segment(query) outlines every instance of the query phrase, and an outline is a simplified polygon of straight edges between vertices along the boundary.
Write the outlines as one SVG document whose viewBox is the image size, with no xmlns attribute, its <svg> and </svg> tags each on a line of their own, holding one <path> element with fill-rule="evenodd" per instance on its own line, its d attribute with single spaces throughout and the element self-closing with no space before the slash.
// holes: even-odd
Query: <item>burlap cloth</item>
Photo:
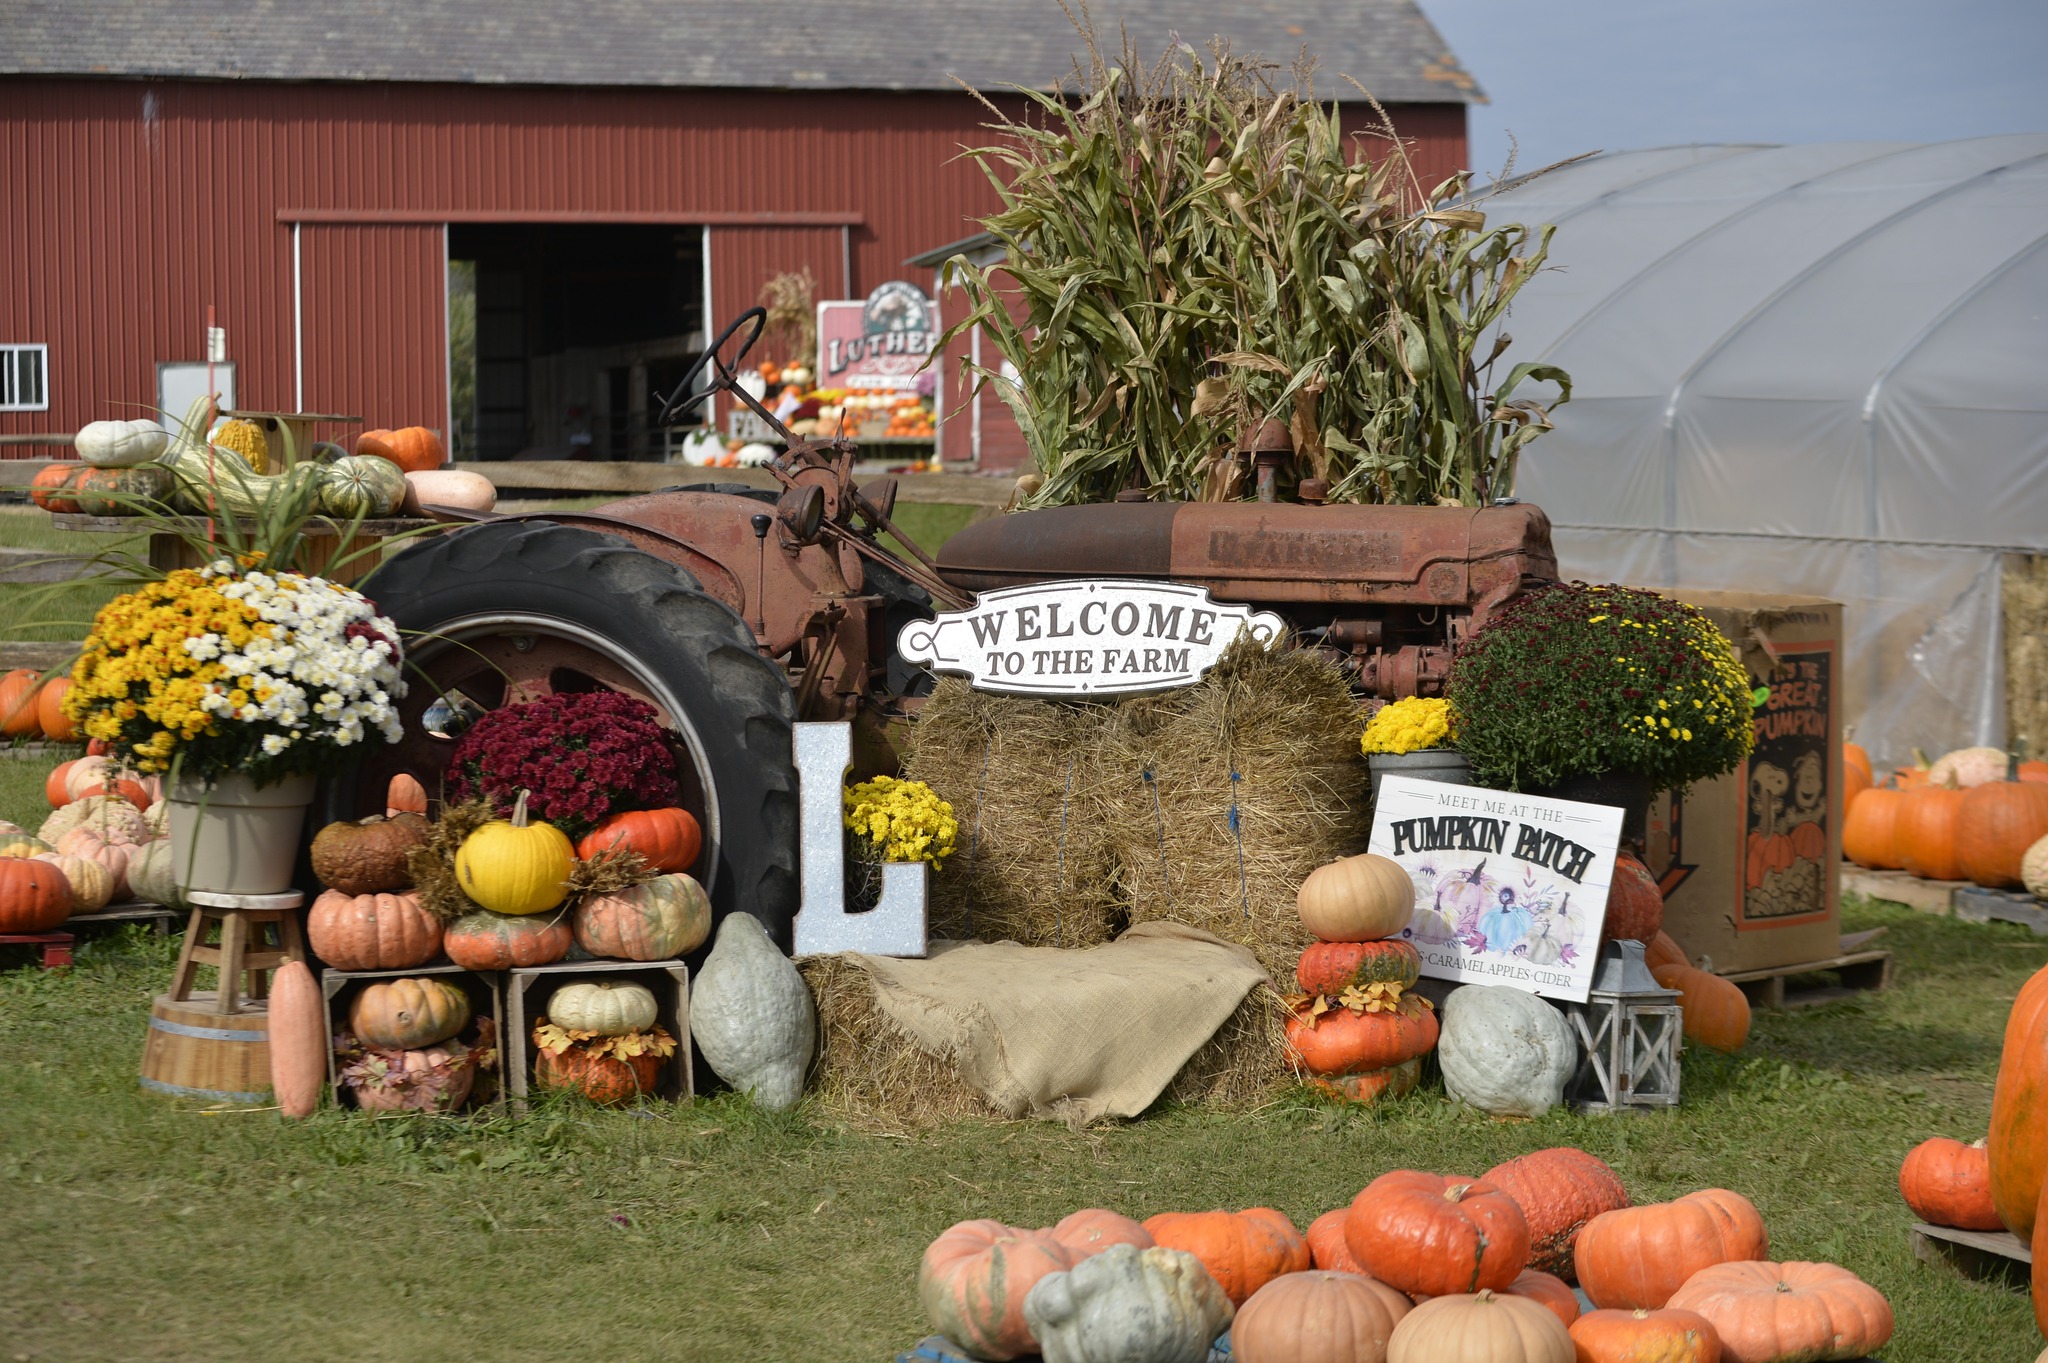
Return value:
<svg viewBox="0 0 2048 1363">
<path fill-rule="evenodd" d="M 925 1051 L 953 1065 L 960 1077 L 1009 1118 L 1030 1115 L 1083 1124 L 1106 1118 L 1133 1118 L 1149 1106 L 1266 975 L 1249 950 L 1176 922 L 1158 921 L 1137 925 L 1112 942 L 1080 950 L 1026 947 L 1010 942 L 934 941 L 925 960 L 845 954 L 873 979 L 878 1008 Z"/>
</svg>

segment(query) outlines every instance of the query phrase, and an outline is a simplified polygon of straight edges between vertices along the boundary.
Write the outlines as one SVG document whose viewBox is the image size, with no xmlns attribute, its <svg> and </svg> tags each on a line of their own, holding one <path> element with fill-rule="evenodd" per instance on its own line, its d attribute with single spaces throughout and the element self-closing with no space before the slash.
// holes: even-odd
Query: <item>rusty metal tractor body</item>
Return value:
<svg viewBox="0 0 2048 1363">
<path fill-rule="evenodd" d="M 386 753 L 366 754 L 357 778 L 327 807 L 331 818 L 380 810 L 387 775 L 404 769 L 434 787 L 454 740 L 428 709 L 451 695 L 481 711 L 554 692 L 605 687 L 643 696 L 675 730 L 683 803 L 699 812 L 707 837 L 699 872 L 719 913 L 746 907 L 784 941 L 796 906 L 793 772 L 753 770 L 788 766 L 790 723 L 801 720 L 852 722 L 857 770 L 888 770 L 899 731 L 934 680 L 896 655 L 897 631 L 936 608 L 966 607 L 980 591 L 1072 577 L 1170 580 L 1207 587 L 1216 599 L 1280 610 L 1306 642 L 1339 658 L 1363 695 L 1439 694 L 1456 643 L 1520 590 L 1557 575 L 1547 519 L 1532 505 L 1472 509 L 1257 502 L 1103 504 L 1019 512 L 967 526 L 935 562 L 894 527 L 894 480 L 855 484 L 853 442 L 797 438 L 741 389 L 718 348 L 759 309 L 732 325 L 700 362 L 787 441 L 770 467 L 780 491 L 711 483 L 631 497 L 593 509 L 498 516 L 445 512 L 444 519 L 484 521 L 394 557 L 366 586 L 423 642 L 408 647 L 427 681 L 406 704 L 406 741 Z M 705 395 L 677 393 L 663 417 Z M 912 551 L 907 559 L 883 545 L 891 533 Z"/>
</svg>

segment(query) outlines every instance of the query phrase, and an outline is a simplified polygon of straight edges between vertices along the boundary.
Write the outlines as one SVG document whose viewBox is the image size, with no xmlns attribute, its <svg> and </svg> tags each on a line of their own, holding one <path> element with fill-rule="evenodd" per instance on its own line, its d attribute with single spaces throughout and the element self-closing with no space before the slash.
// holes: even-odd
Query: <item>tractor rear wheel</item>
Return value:
<svg viewBox="0 0 2048 1363">
<path fill-rule="evenodd" d="M 459 730 L 442 721 L 446 737 L 433 736 L 422 721 L 430 704 L 458 695 L 480 711 L 556 693 L 608 689 L 637 696 L 652 705 L 673 733 L 681 801 L 703 824 L 704 848 L 694 872 L 704 882 L 718 917 L 733 911 L 751 912 L 787 950 L 799 901 L 797 784 L 792 751 L 794 696 L 781 670 L 760 655 L 747 624 L 681 568 L 598 532 L 538 522 L 485 523 L 429 539 L 391 558 L 363 582 L 362 589 L 404 632 L 409 693 L 401 706 L 406 737 L 399 743 L 366 751 L 353 773 L 330 782 L 323 814 L 330 820 L 383 812 L 390 777 L 408 771 L 436 798 Z"/>
</svg>

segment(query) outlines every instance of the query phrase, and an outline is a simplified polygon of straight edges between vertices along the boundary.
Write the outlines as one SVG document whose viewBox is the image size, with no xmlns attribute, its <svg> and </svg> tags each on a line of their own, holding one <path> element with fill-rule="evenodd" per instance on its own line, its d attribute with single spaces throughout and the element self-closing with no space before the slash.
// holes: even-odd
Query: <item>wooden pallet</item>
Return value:
<svg viewBox="0 0 2048 1363">
<path fill-rule="evenodd" d="M 1924 913 L 1947 916 L 1955 913 L 1955 899 L 1958 892 L 1976 889 L 1970 882 L 1926 880 L 1895 870 L 1871 870 L 1844 862 L 1839 873 L 1839 887 L 1843 894 L 1858 894 L 1870 899 L 1899 904 Z"/>
<path fill-rule="evenodd" d="M 1957 891 L 1953 898 L 1953 913 L 1957 918 L 1979 922 L 2002 921 L 2026 925 L 2037 935 L 2048 936 L 2048 903 L 2029 893 L 1988 889 L 1971 885 Z"/>
<path fill-rule="evenodd" d="M 1973 1278 L 1998 1278 L 2023 1289 L 2029 1285 L 2032 1257 L 2029 1245 L 2008 1231 L 1989 1232 L 1958 1229 L 1917 1222 L 1910 1228 L 1909 1237 L 1914 1255 L 1922 1261 L 1944 1263 Z"/>
<path fill-rule="evenodd" d="M 129 922 L 151 922 L 157 936 L 167 936 L 173 927 L 183 922 L 183 915 L 177 910 L 163 905 L 145 901 L 127 901 L 109 905 L 98 911 L 72 914 L 66 921 L 66 929 L 73 929 L 81 925 L 118 925 Z"/>
<path fill-rule="evenodd" d="M 1724 977 L 1740 986 L 1754 1008 L 1797 1008 L 1814 1006 L 1885 988 L 1891 983 L 1894 967 L 1891 953 L 1883 950 L 1846 950 L 1840 955 L 1822 960 L 1727 973 Z M 1836 976 L 1836 984 L 1797 983 L 1796 977 L 1825 973 Z"/>
</svg>

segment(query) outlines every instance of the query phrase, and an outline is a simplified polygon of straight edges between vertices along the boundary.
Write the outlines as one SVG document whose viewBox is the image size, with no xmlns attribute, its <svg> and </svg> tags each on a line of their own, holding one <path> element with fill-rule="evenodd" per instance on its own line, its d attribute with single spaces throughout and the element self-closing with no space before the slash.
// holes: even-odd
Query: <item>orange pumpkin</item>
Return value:
<svg viewBox="0 0 2048 1363">
<path fill-rule="evenodd" d="M 26 668 L 17 668 L 0 675 L 0 737 L 33 737 L 38 731 L 36 693 L 41 681 L 40 673 Z"/>
<path fill-rule="evenodd" d="M 441 948 L 453 963 L 474 970 L 502 970 L 552 964 L 566 956 L 574 940 L 566 914 L 505 915 L 478 909 L 445 926 Z"/>
<path fill-rule="evenodd" d="M 1682 966 L 1691 964 L 1682 947 L 1665 932 L 1659 931 L 1651 941 L 1645 944 L 1644 962 L 1653 970 L 1661 966 Z"/>
<path fill-rule="evenodd" d="M 1155 1241 L 1141 1223 L 1108 1209 L 1089 1208 L 1072 1213 L 1054 1225 L 1048 1232 L 1054 1239 L 1083 1256 L 1093 1255 L 1118 1245 L 1127 1245 L 1140 1250 L 1154 1247 Z"/>
<path fill-rule="evenodd" d="M 1348 988 L 1384 982 L 1405 989 L 1413 987 L 1419 978 L 1420 955 L 1412 944 L 1394 938 L 1363 942 L 1314 942 L 1301 953 L 1295 973 L 1301 992 L 1335 998 Z"/>
<path fill-rule="evenodd" d="M 1857 864 L 1870 869 L 1898 869 L 1901 865 L 1897 843 L 1897 823 L 1907 793 L 1896 788 L 1874 787 L 1857 799 L 1845 818 L 1842 839 L 1844 855 Z"/>
<path fill-rule="evenodd" d="M 1974 1230 L 1997 1231 L 2004 1228 L 1991 1195 L 1987 1141 L 1980 1140 L 1970 1145 L 1948 1138 L 1938 1137 L 1927 1140 L 1908 1153 L 1899 1170 L 1901 1196 L 1918 1217 L 1934 1225 Z"/>
<path fill-rule="evenodd" d="M 1896 831 L 1898 853 L 1901 867 L 1915 877 L 1938 880 L 1960 880 L 1962 876 L 1957 837 L 1966 792 L 1958 787 L 1929 785 L 1918 786 L 1907 794 L 1899 812 Z"/>
<path fill-rule="evenodd" d="M 1662 987 L 1679 990 L 1683 1032 L 1687 1038 L 1712 1049 L 1733 1053 L 1746 1044 L 1751 1025 L 1751 1008 L 1741 988 L 1720 976 L 1688 966 L 1653 968 L 1652 975 Z"/>
<path fill-rule="evenodd" d="M 1650 941 L 1662 928 L 1663 898 L 1655 878 L 1644 864 L 1625 849 L 1618 854 L 1610 885 L 1600 940 L 1602 944 L 1616 940 Z"/>
<path fill-rule="evenodd" d="M 2030 1241 L 2032 1260 L 2030 1275 L 2030 1287 L 2037 1328 L 2044 1336 L 2048 1336 L 2048 1187 L 2044 1187 L 2042 1198 L 2036 1203 L 2035 1228 Z"/>
<path fill-rule="evenodd" d="M 2022 986 L 2007 1020 L 1995 1086 L 1987 1146 L 1990 1187 L 1994 1204 L 2005 1226 L 2023 1241 L 2031 1241 L 2035 1230 L 2035 1214 L 2048 1172 L 2048 1109 L 2048 967 L 2041 969 Z"/>
<path fill-rule="evenodd" d="M 1393 1288 L 1370 1277 L 1344 1272 L 1318 1270 L 1288 1274 L 1270 1281 L 1243 1304 L 1230 1326 L 1230 1357 L 1243 1363 L 1312 1363 L 1384 1359 L 1393 1329 L 1414 1308 L 1407 1298 Z"/>
<path fill-rule="evenodd" d="M 368 1046 L 411 1050 L 424 1048 L 456 1036 L 469 1021 L 471 1012 L 468 996 L 458 987 L 431 975 L 370 983 L 359 993 L 349 1008 L 349 1028 Z"/>
<path fill-rule="evenodd" d="M 327 1080 L 327 1055 L 331 1042 L 327 1031 L 325 1002 L 306 962 L 293 960 L 278 968 L 271 980 L 267 1025 L 272 1084 L 280 1109 L 287 1118 L 309 1117 L 317 1108 Z"/>
<path fill-rule="evenodd" d="M 69 772 L 76 764 L 75 760 L 61 763 L 50 772 L 45 781 L 45 799 L 52 809 L 58 809 L 71 802 L 66 783 Z"/>
<path fill-rule="evenodd" d="M 406 472 L 423 472 L 441 467 L 444 461 L 444 452 L 439 434 L 429 428 L 415 426 L 394 430 L 381 429 L 363 432 L 356 440 L 355 454 L 372 454 L 385 458 Z"/>
<path fill-rule="evenodd" d="M 1365 1270 L 1351 1253 L 1344 1231 L 1350 1208 L 1346 1206 L 1326 1211 L 1311 1223 L 1304 1237 L 1309 1247 L 1313 1266 L 1317 1269 L 1340 1272 L 1364 1274 Z"/>
<path fill-rule="evenodd" d="M 77 500 L 62 494 L 71 479 L 87 466 L 72 462 L 52 462 L 39 471 L 32 479 L 30 485 L 30 497 L 34 505 L 52 513 L 66 514 L 79 512 Z"/>
<path fill-rule="evenodd" d="M 1601 1213 L 1630 1206 L 1629 1195 L 1614 1170 L 1598 1158 L 1577 1148 L 1559 1147 L 1511 1159 L 1483 1173 L 1482 1179 L 1513 1198 L 1530 1226 L 1532 1268 L 1569 1279 L 1573 1272 L 1573 1249 L 1579 1233 L 1586 1223 Z"/>
<path fill-rule="evenodd" d="M 147 810 L 154 802 L 149 790 L 140 782 L 123 776 L 112 783 L 98 783 L 84 787 L 78 792 L 78 798 L 82 799 L 97 795 L 115 796 L 134 806 L 138 810 Z"/>
<path fill-rule="evenodd" d="M 1434 1011 L 1417 998 L 1390 1012 L 1365 1013 L 1338 1006 L 1311 1018 L 1306 1008 L 1291 1013 L 1284 1026 L 1290 1054 L 1311 1074 L 1328 1076 L 1380 1071 L 1398 1066 L 1435 1048 L 1440 1030 Z"/>
<path fill-rule="evenodd" d="M 1719 1336 L 1724 1355 L 1734 1363 L 1768 1363 L 1772 1360 L 1860 1358 L 1874 1353 L 1889 1341 L 1894 1327 L 1892 1310 L 1883 1295 L 1846 1269 L 1827 1263 L 1725 1262 L 1702 1269 L 1672 1295 L 1670 1306 L 1704 1316 Z"/>
<path fill-rule="evenodd" d="M 423 785 L 411 774 L 402 772 L 391 777 L 388 783 L 386 817 L 394 817 L 401 813 L 415 813 L 424 816 L 427 812 L 427 797 Z"/>
<path fill-rule="evenodd" d="M 1272 1208 L 1260 1207 L 1240 1212 L 1164 1213 L 1148 1218 L 1143 1224 L 1157 1245 L 1192 1253 L 1214 1277 L 1235 1306 L 1241 1305 L 1268 1282 L 1282 1275 L 1306 1271 L 1312 1267 L 1311 1253 L 1303 1237 L 1283 1214 Z"/>
<path fill-rule="evenodd" d="M 1386 1069 L 1331 1076 L 1312 1076 L 1306 1082 L 1311 1089 L 1335 1100 L 1360 1105 L 1372 1105 L 1384 1097 L 1400 1098 L 1413 1091 L 1420 1081 L 1421 1057 L 1416 1057 Z"/>
<path fill-rule="evenodd" d="M 1507 1287 L 1527 1265 L 1530 1249 L 1529 1226 L 1515 1200 L 1491 1184 L 1471 1178 L 1451 1178 L 1417 1170 L 1394 1170 L 1377 1178 L 1355 1197 L 1346 1224 L 1346 1238 L 1355 1258 L 1371 1275 L 1403 1291 L 1435 1297 Z"/>
<path fill-rule="evenodd" d="M 42 933 L 56 929 L 69 917 L 73 906 L 73 895 L 69 881 L 58 866 L 27 857 L 0 858 L 0 933 Z"/>
<path fill-rule="evenodd" d="M 1768 1252 L 1768 1236 L 1755 1206 L 1739 1194 L 1724 1189 L 1706 1189 L 1669 1202 L 1609 1211 L 1591 1220 L 1581 1232 L 1574 1252 L 1579 1284 L 1596 1307 L 1656 1310 L 1667 1305 L 1675 1292 L 1701 1269 L 1732 1261 L 1762 1260 Z"/>
<path fill-rule="evenodd" d="M 664 1058 L 650 1053 L 625 1059 L 594 1055 L 574 1044 L 559 1054 L 536 1048 L 534 1064 L 534 1083 L 542 1090 L 568 1090 L 577 1092 L 593 1103 L 604 1106 L 626 1106 L 640 1095 L 653 1093 Z"/>
<path fill-rule="evenodd" d="M 925 1250 L 918 1275 L 918 1296 L 931 1322 L 940 1333 L 976 1357 L 1000 1362 L 1036 1352 L 1036 1343 L 1023 1316 L 1023 1302 L 1032 1287 L 1048 1274 L 1070 1270 L 1083 1256 L 1045 1231 L 1014 1228 L 991 1219 L 960 1222 L 939 1235 Z"/>
<path fill-rule="evenodd" d="M 1501 1289 L 1503 1294 L 1520 1297 L 1537 1302 L 1557 1316 L 1561 1323 L 1568 1327 L 1578 1318 L 1580 1311 L 1578 1299 L 1572 1288 L 1560 1278 L 1552 1274 L 1534 1269 L 1526 1269 L 1505 1288 Z"/>
<path fill-rule="evenodd" d="M 2003 780 L 1978 785 L 1963 794 L 1956 836 L 1957 860 L 1962 876 L 1988 888 L 2019 888 L 2023 884 L 2019 866 L 2029 846 L 2048 834 L 2048 784 Z"/>
<path fill-rule="evenodd" d="M 62 711 L 63 698 L 74 685 L 69 676 L 58 676 L 43 684 L 37 694 L 37 716 L 39 728 L 46 737 L 54 741 L 70 742 L 77 738 L 75 723 Z"/>
<path fill-rule="evenodd" d="M 421 906 L 418 893 L 367 893 L 354 895 L 331 888 L 317 896 L 307 915 L 307 936 L 313 951 L 331 967 L 351 971 L 406 969 L 424 964 L 441 952 L 443 932 L 441 921 Z"/>
<path fill-rule="evenodd" d="M 1710 1322 L 1695 1312 L 1667 1308 L 1656 1311 L 1603 1309 L 1585 1313 L 1571 1324 L 1569 1332 L 1576 1350 L 1577 1363 L 1720 1363 L 1722 1352 L 1719 1336 Z"/>
<path fill-rule="evenodd" d="M 577 856 L 586 861 L 611 848 L 623 848 L 639 853 L 654 874 L 688 871 L 695 865 L 701 848 L 701 830 L 694 816 L 679 807 L 617 813 L 602 821 L 576 845 Z"/>
<path fill-rule="evenodd" d="M 2019 761 L 2016 768 L 2016 779 L 2025 782 L 2048 782 L 2048 761 L 2034 760 Z"/>
<path fill-rule="evenodd" d="M 1844 812 L 1851 808 L 1861 793 L 1874 787 L 1874 769 L 1866 752 L 1858 744 L 1844 744 L 1843 759 L 1843 806 Z"/>
</svg>

